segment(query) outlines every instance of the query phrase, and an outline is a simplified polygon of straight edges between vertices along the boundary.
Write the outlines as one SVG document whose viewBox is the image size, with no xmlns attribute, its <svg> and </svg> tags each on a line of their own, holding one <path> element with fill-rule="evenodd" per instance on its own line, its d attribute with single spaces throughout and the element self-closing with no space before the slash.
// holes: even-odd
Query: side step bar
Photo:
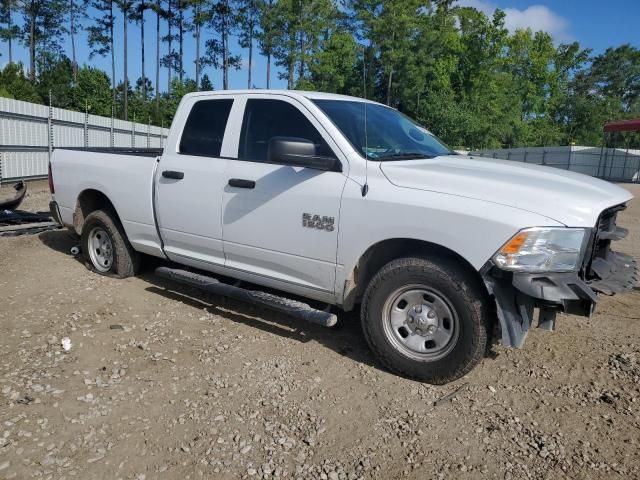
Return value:
<svg viewBox="0 0 640 480">
<path fill-rule="evenodd" d="M 282 297 L 264 292 L 249 290 L 220 282 L 212 277 L 183 270 L 164 267 L 159 267 L 154 271 L 157 276 L 191 286 L 201 290 L 224 296 L 255 305 L 262 306 L 281 313 L 325 327 L 331 327 L 337 324 L 337 316 L 329 312 L 315 309 L 307 304 Z"/>
</svg>

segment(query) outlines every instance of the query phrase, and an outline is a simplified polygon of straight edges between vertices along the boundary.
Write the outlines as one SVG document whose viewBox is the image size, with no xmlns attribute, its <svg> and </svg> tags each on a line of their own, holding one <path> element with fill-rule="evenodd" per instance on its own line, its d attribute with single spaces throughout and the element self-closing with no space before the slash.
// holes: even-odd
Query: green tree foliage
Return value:
<svg viewBox="0 0 640 480">
<path fill-rule="evenodd" d="M 103 71 L 99 69 L 87 66 L 83 66 L 78 71 L 76 84 L 73 90 L 72 103 L 71 109 L 83 111 L 88 104 L 89 113 L 102 116 L 111 116 L 111 112 L 112 100 L 110 86 L 110 80 L 107 74 Z"/>
<path fill-rule="evenodd" d="M 640 49 L 631 45 L 613 46 L 597 56 L 577 43 L 559 44 L 546 32 L 527 30 L 507 31 L 504 12 L 497 10 L 491 17 L 475 8 L 461 6 L 454 0 L 0 0 L 0 38 L 9 54 L 9 63 L 0 73 L 0 95 L 47 104 L 50 89 L 56 106 L 84 111 L 88 104 L 91 112 L 108 116 L 114 106 L 119 117 L 168 125 L 183 93 L 215 88 L 210 79 L 216 69 L 221 73 L 221 88 L 229 88 L 229 70 L 247 66 L 247 87 L 271 86 L 271 78 L 276 74 L 287 81 L 287 87 L 359 95 L 387 104 L 417 119 L 452 146 L 471 149 L 531 145 L 601 144 L 604 121 L 640 116 Z M 115 57 L 113 26 L 137 22 L 142 37 L 146 9 L 156 34 L 153 84 L 146 74 L 141 57 L 142 76 L 134 85 L 128 80 L 125 51 Z M 63 51 L 61 37 L 70 34 L 70 40 L 85 24 L 91 55 L 111 56 L 111 74 L 75 62 L 72 41 L 70 52 Z M 29 52 L 29 69 L 11 62 L 18 39 Z M 183 44 L 188 33 L 195 39 L 195 59 L 183 58 Z M 256 54 L 266 57 L 266 76 L 253 70 Z M 167 67 L 168 84 L 160 87 L 160 66 Z M 640 146 L 639 135 L 629 137 L 628 146 Z M 235 45 L 249 56 L 243 63 Z M 92 19 L 85 18 L 86 4 L 91 6 Z"/>
<path fill-rule="evenodd" d="M 43 103 L 42 99 L 36 90 L 34 85 L 24 73 L 24 66 L 20 63 L 8 63 L 0 72 L 0 96 L 30 102 Z"/>
</svg>

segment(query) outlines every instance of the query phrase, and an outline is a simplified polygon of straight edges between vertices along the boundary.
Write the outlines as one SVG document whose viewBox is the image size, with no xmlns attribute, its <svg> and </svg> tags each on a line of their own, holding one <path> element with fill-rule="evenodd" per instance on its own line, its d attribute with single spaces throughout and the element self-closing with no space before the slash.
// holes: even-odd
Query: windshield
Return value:
<svg viewBox="0 0 640 480">
<path fill-rule="evenodd" d="M 368 159 L 381 161 L 429 158 L 441 155 L 449 155 L 455 153 L 426 129 L 399 112 L 383 105 L 354 101 L 317 99 L 313 102 L 321 109 L 340 130 L 360 154 Z M 366 143 L 365 140 L 365 104 L 366 106 Z"/>
</svg>

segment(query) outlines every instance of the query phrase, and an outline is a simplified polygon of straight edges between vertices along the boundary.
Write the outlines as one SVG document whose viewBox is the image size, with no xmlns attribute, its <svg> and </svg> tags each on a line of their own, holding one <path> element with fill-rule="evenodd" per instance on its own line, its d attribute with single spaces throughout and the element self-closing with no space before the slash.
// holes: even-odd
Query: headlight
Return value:
<svg viewBox="0 0 640 480">
<path fill-rule="evenodd" d="M 496 265 L 505 270 L 529 272 L 567 272 L 579 270 L 586 244 L 589 236 L 586 229 L 578 228 L 528 228 L 519 232 L 513 237 L 494 255 L 493 259 Z"/>
</svg>

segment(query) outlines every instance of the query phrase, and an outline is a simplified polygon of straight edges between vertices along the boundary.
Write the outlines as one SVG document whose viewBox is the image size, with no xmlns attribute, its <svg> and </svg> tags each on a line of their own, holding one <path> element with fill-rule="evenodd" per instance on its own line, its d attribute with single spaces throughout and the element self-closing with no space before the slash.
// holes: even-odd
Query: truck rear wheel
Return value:
<svg viewBox="0 0 640 480">
<path fill-rule="evenodd" d="M 97 210 L 87 216 L 82 229 L 81 242 L 83 254 L 88 267 L 92 270 L 103 275 L 112 275 L 122 279 L 135 275 L 139 269 L 140 263 L 140 256 L 130 244 L 119 221 L 109 211 Z"/>
<path fill-rule="evenodd" d="M 456 262 L 449 259 L 431 259 L 416 257 L 396 259 L 384 266 L 373 278 L 365 291 L 361 312 L 363 331 L 371 349 L 387 368 L 402 375 L 433 384 L 442 384 L 458 379 L 470 371 L 482 358 L 487 347 L 489 326 L 489 317 L 485 292 L 477 280 Z"/>
</svg>

